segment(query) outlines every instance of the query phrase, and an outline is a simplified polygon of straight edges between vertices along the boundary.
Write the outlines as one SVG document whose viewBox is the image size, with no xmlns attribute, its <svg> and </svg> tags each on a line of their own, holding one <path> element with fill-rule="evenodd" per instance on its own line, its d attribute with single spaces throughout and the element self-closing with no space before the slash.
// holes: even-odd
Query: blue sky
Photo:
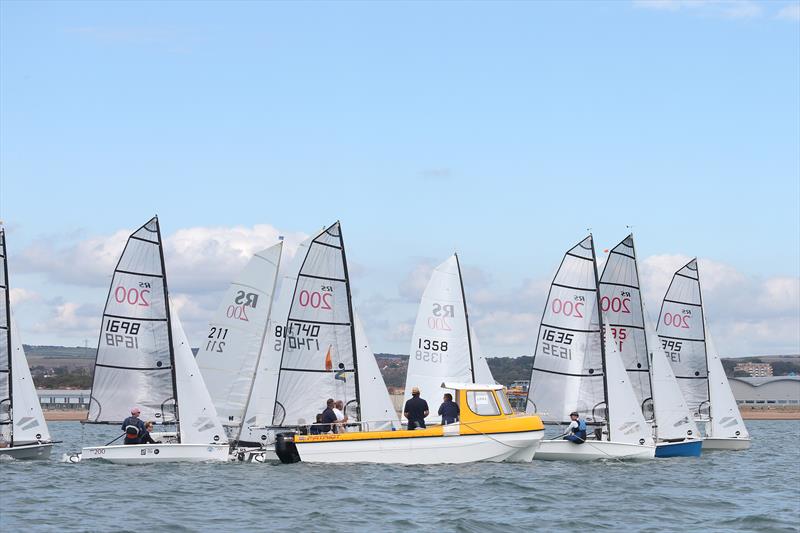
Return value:
<svg viewBox="0 0 800 533">
<path fill-rule="evenodd" d="M 709 316 L 724 354 L 800 351 L 800 2 L 637 1 L 633 2 L 508 3 L 4 2 L 0 3 L 0 216 L 8 227 L 13 287 L 18 288 L 15 311 L 26 342 L 76 344 L 96 335 L 108 277 L 76 276 L 75 254 L 159 214 L 165 234 L 197 239 L 194 248 L 167 248 L 171 282 L 185 298 L 189 337 L 201 335 L 221 289 L 245 260 L 243 256 L 216 270 L 207 246 L 239 227 L 240 252 L 268 239 L 267 225 L 281 234 L 305 234 L 340 218 L 354 271 L 356 299 L 375 351 L 406 351 L 420 286 L 432 265 L 459 251 L 479 335 L 487 353 L 517 355 L 530 352 L 547 284 L 564 251 L 592 228 L 600 250 L 616 245 L 633 225 L 654 303 L 662 296 L 669 274 L 695 254 L 709 264 Z M 201 251 L 200 257 L 177 257 L 188 250 Z"/>
</svg>

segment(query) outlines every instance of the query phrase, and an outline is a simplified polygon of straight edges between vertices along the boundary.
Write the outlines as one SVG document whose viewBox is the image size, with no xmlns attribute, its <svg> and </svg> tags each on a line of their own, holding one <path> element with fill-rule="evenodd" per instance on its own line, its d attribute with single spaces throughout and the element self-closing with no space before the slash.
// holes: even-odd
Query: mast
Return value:
<svg viewBox="0 0 800 533">
<path fill-rule="evenodd" d="M 5 308 L 7 356 L 7 369 L 0 370 L 7 373 L 9 401 L 9 414 L 10 434 L 10 447 L 14 446 L 13 402 L 13 376 L 11 332 L 10 305 L 10 286 L 8 274 L 8 266 L 5 229 L 0 226 L 0 236 L 2 239 L 2 254 L 4 274 L 4 287 Z"/>
<path fill-rule="evenodd" d="M 175 420 L 177 437 L 179 444 L 181 439 L 180 434 L 180 421 L 179 412 L 178 391 L 176 375 L 175 358 L 172 330 L 170 303 L 168 291 L 167 278 L 163 249 L 163 244 L 157 214 L 155 217 L 156 230 L 159 244 L 158 244 L 160 260 L 162 272 L 162 279 L 164 294 L 166 319 L 167 325 L 168 342 L 170 353 L 170 366 L 173 390 L 175 409 Z"/>
<path fill-rule="evenodd" d="M 354 317 L 352 305 L 352 300 L 350 282 L 346 257 L 344 240 L 342 235 L 341 224 L 337 220 L 336 225 L 338 226 L 340 242 L 342 247 L 341 249 L 348 309 L 350 320 L 350 331 L 353 354 L 353 367 L 355 371 L 355 388 L 357 412 L 357 418 L 361 422 L 361 405 L 357 355 L 358 349 L 355 338 Z"/>
<path fill-rule="evenodd" d="M 606 362 L 605 337 L 606 333 L 604 329 L 599 293 L 599 278 L 594 243 L 592 234 L 590 232 L 593 269 L 595 277 L 596 297 L 596 301 L 598 316 L 598 322 L 601 335 L 600 334 L 601 359 L 602 363 L 603 379 L 604 396 L 606 403 L 606 411 L 605 422 L 608 429 L 608 440 L 611 441 L 610 408 L 608 401 L 608 388 Z"/>
<path fill-rule="evenodd" d="M 283 246 L 281 241 L 281 246 L 272 287 L 271 296 L 268 308 L 267 316 L 259 347 L 258 356 L 255 363 L 255 367 L 251 381 L 250 386 L 245 404 L 245 408 L 236 438 L 236 443 L 240 440 L 241 434 L 243 430 L 248 407 L 250 403 L 255 382 L 258 371 L 263 349 L 264 343 L 266 339 L 267 333 L 270 328 L 270 322 L 272 309 L 275 296 L 275 289 L 277 285 L 278 271 L 279 273 Z"/>
<path fill-rule="evenodd" d="M 473 383 L 475 383 L 475 366 L 469 320 L 462 273 L 461 274 L 460 264 L 457 253 L 454 253 L 457 267 L 461 292 L 465 318 L 470 361 L 470 369 Z"/>
</svg>

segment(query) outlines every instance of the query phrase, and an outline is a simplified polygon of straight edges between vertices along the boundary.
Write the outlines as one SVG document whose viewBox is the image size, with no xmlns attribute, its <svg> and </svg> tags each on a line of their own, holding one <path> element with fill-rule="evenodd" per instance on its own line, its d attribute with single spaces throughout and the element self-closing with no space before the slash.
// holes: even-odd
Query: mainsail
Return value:
<svg viewBox="0 0 800 533">
<path fill-rule="evenodd" d="M 132 407 L 139 407 L 143 420 L 152 420 L 158 423 L 177 423 L 180 443 L 226 443 L 225 436 L 179 320 L 169 304 L 161 236 L 158 219 L 154 217 L 130 236 L 114 272 L 104 313 L 95 367 L 88 419 L 89 423 L 119 423 L 126 418 Z"/>
<path fill-rule="evenodd" d="M 605 391 L 601 325 L 598 314 L 597 296 L 598 292 L 593 241 L 590 235 L 572 248 L 565 254 L 552 282 L 538 333 L 528 396 L 525 412 L 539 414 L 544 421 L 554 423 L 568 422 L 571 411 L 577 411 L 582 417 L 592 421 L 605 421 Z"/>
<path fill-rule="evenodd" d="M 342 400 L 351 419 L 361 420 L 360 412 L 359 379 L 357 373 L 357 357 L 350 288 L 344 245 L 338 221 L 312 239 L 306 251 L 297 279 L 287 319 L 275 405 L 274 424 L 301 425 L 314 423 L 315 415 L 325 409 L 325 399 Z"/>
<path fill-rule="evenodd" d="M 11 313 L 5 231 L 0 227 L 0 259 L 2 263 L 0 270 L 0 332 L 0 434 L 5 442 L 12 446 L 18 446 L 51 440 L 27 362 L 20 337 Z"/>
<path fill-rule="evenodd" d="M 458 255 L 454 255 L 435 268 L 422 296 L 412 337 L 406 382 L 404 400 L 411 399 L 411 389 L 416 386 L 420 389 L 422 397 L 437 405 L 445 391 L 440 387 L 444 381 L 489 384 L 495 383 L 485 359 L 477 348 L 477 341 L 470 327 Z"/>
<path fill-rule="evenodd" d="M 252 388 L 254 378 L 266 336 L 283 243 L 279 243 L 254 255 L 242 271 L 230 285 L 210 324 L 207 336 L 201 344 L 197 357 L 197 363 L 201 370 L 210 395 L 223 425 L 237 427 L 241 425 Z"/>
<path fill-rule="evenodd" d="M 633 236 L 629 235 L 610 251 L 600 279 L 600 306 L 629 376 L 638 401 L 646 417 L 652 417 L 652 398 L 648 358 L 648 348 L 638 270 Z"/>
<path fill-rule="evenodd" d="M 697 260 L 693 259 L 675 273 L 663 301 L 657 324 L 657 331 L 663 351 L 665 352 L 680 386 L 687 405 L 695 417 L 704 417 L 708 415 L 709 399 L 708 368 L 703 310 L 698 271 Z"/>
</svg>

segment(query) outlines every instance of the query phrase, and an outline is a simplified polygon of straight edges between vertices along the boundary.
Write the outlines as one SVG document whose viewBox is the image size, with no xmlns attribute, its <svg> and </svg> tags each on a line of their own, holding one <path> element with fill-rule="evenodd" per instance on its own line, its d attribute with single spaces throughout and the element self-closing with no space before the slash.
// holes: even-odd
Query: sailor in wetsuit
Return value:
<svg viewBox="0 0 800 533">
<path fill-rule="evenodd" d="M 585 420 L 579 418 L 579 414 L 575 412 L 570 413 L 571 422 L 567 430 L 568 434 L 563 438 L 577 444 L 581 444 L 586 441 L 587 433 L 587 428 Z"/>
<path fill-rule="evenodd" d="M 125 432 L 124 444 L 140 444 L 140 439 L 145 431 L 145 423 L 139 418 L 140 412 L 139 408 L 135 407 L 131 411 L 131 416 L 127 417 L 122 423 L 121 429 Z"/>
</svg>

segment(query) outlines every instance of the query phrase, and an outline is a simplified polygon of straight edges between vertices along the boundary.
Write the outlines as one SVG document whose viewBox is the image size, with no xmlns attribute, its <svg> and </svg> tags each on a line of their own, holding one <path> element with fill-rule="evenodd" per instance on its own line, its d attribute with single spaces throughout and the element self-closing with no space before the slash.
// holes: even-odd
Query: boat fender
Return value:
<svg viewBox="0 0 800 533">
<path fill-rule="evenodd" d="M 277 435 L 275 445 L 275 452 L 282 463 L 287 464 L 295 463 L 300 461 L 300 457 L 293 439 L 293 433 L 281 433 Z"/>
</svg>

